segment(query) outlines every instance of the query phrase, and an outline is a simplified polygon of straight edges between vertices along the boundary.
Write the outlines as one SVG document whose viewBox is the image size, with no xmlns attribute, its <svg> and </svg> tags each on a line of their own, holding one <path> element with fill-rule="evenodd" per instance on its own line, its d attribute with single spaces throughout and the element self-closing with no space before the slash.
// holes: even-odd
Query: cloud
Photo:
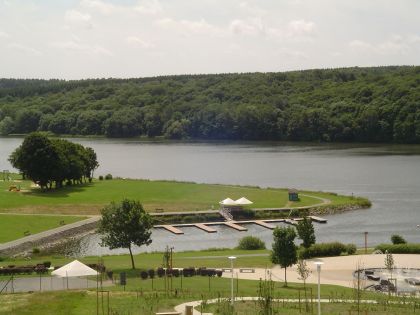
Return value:
<svg viewBox="0 0 420 315">
<path fill-rule="evenodd" d="M 113 56 L 113 53 L 107 49 L 99 45 L 89 45 L 74 41 L 63 41 L 61 42 L 57 42 L 51 43 L 52 46 L 66 51 L 80 52 L 81 53 L 91 55 L 96 55 Z"/>
<path fill-rule="evenodd" d="M 108 15 L 112 13 L 118 9 L 115 5 L 98 0 L 82 0 L 80 4 L 83 7 L 93 9 L 98 11 L 102 13 L 103 14 Z"/>
<path fill-rule="evenodd" d="M 299 19 L 301 20 L 294 20 L 290 22 L 289 23 L 287 28 L 288 32 L 288 35 L 292 37 L 295 36 L 305 36 L 313 34 L 313 33 L 315 29 L 315 23 L 310 21 L 307 21 L 303 19 Z"/>
<path fill-rule="evenodd" d="M 144 1 L 139 1 L 139 2 L 134 8 L 135 11 L 146 15 L 156 15 L 161 12 L 163 11 L 163 9 L 161 3 L 157 0 L 142 0 Z"/>
<path fill-rule="evenodd" d="M 0 31 L 0 38 L 5 38 L 3 39 L 8 38 L 11 36 L 7 33 L 2 31 Z"/>
<path fill-rule="evenodd" d="M 25 53 L 29 55 L 35 56 L 39 56 L 43 54 L 42 52 L 32 47 L 31 47 L 17 43 L 12 43 L 7 46 L 7 47 L 11 49 L 17 50 L 21 52 Z"/>
<path fill-rule="evenodd" d="M 235 34 L 246 35 L 253 35 L 264 34 L 265 32 L 265 28 L 260 18 L 254 18 L 252 19 L 245 20 L 237 19 L 234 20 L 230 23 L 229 30 Z"/>
<path fill-rule="evenodd" d="M 83 13 L 77 10 L 69 10 L 65 12 L 65 20 L 70 23 L 75 24 L 81 25 L 87 28 L 92 28 L 93 26 L 91 22 L 91 15 L 86 13 Z"/>
<path fill-rule="evenodd" d="M 386 40 L 382 42 L 376 43 L 371 43 L 364 41 L 356 39 L 349 42 L 348 46 L 352 49 L 357 52 L 366 53 L 370 53 L 384 55 L 405 55 L 412 51 L 419 42 L 420 44 L 420 37 L 416 37 L 416 35 L 403 36 L 399 35 L 394 35 Z"/>
<path fill-rule="evenodd" d="M 156 22 L 159 26 L 164 28 L 181 32 L 187 35 L 196 34 L 206 35 L 213 36 L 220 36 L 224 34 L 224 32 L 222 29 L 210 24 L 206 20 L 202 19 L 197 21 L 189 20 L 175 20 L 171 18 L 163 18 L 165 19 L 160 19 Z"/>
<path fill-rule="evenodd" d="M 150 42 L 144 40 L 136 36 L 129 36 L 126 38 L 126 42 L 130 44 L 133 44 L 141 46 L 143 48 L 151 48 L 155 46 Z"/>
</svg>

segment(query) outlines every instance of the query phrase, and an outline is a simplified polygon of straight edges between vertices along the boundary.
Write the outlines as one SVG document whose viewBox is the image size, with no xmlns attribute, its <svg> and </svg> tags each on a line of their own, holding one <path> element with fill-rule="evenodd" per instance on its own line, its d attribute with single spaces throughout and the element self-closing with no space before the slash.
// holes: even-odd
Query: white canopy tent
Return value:
<svg viewBox="0 0 420 315">
<path fill-rule="evenodd" d="M 230 198 L 227 198 L 223 200 L 219 203 L 222 205 L 227 206 L 235 206 L 238 204 L 235 201 Z"/>
<path fill-rule="evenodd" d="M 52 272 L 51 275 L 59 277 L 78 277 L 91 276 L 95 276 L 99 273 L 97 271 L 76 260 L 74 260 L 74 261 Z"/>
<path fill-rule="evenodd" d="M 239 205 L 248 205 L 253 204 L 253 202 L 244 197 L 241 198 L 235 201 L 236 204 Z"/>
</svg>

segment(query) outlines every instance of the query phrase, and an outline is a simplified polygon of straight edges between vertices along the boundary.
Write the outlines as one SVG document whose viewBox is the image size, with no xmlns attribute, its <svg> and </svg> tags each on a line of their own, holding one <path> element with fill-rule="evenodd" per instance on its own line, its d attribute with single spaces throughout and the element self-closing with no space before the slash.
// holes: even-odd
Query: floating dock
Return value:
<svg viewBox="0 0 420 315">
<path fill-rule="evenodd" d="M 194 224 L 194 226 L 206 232 L 211 233 L 216 233 L 217 231 L 217 230 L 206 225 L 202 223 L 198 223 Z"/>
<path fill-rule="evenodd" d="M 185 233 L 181 230 L 171 225 L 159 225 L 154 227 L 158 228 L 162 228 L 165 229 L 170 232 L 178 235 L 183 234 Z"/>
<path fill-rule="evenodd" d="M 225 225 L 232 228 L 237 230 L 240 231 L 247 231 L 247 228 L 244 227 L 237 224 L 235 224 L 240 222 L 225 221 L 227 222 L 224 222 L 224 226 Z"/>
<path fill-rule="evenodd" d="M 252 222 L 263 227 L 270 229 L 275 229 L 276 226 L 274 225 L 261 220 L 257 220 Z"/>
<path fill-rule="evenodd" d="M 327 223 L 327 219 L 322 218 L 315 216 L 309 216 L 310 219 L 316 222 L 321 223 Z"/>
<path fill-rule="evenodd" d="M 208 233 L 215 233 L 218 231 L 210 226 L 212 225 L 224 225 L 238 231 L 247 231 L 248 229 L 241 224 L 256 224 L 265 228 L 273 230 L 277 227 L 272 223 L 278 223 L 282 222 L 288 224 L 296 226 L 302 218 L 287 219 L 278 219 L 251 220 L 241 221 L 232 221 L 234 220 L 217 222 L 195 223 L 172 224 L 158 225 L 154 226 L 154 228 L 162 228 L 174 234 L 179 235 L 185 234 L 180 228 L 183 227 L 195 227 Z M 327 219 L 315 216 L 308 216 L 313 221 L 319 223 L 327 223 Z"/>
</svg>

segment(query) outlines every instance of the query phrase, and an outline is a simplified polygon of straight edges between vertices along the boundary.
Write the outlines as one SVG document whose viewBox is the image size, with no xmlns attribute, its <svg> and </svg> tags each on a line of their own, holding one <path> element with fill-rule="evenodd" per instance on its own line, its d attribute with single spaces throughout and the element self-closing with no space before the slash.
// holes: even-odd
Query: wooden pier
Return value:
<svg viewBox="0 0 420 315">
<path fill-rule="evenodd" d="M 315 216 L 309 216 L 310 219 L 316 222 L 321 223 L 327 223 L 327 219 L 322 218 Z"/>
<path fill-rule="evenodd" d="M 216 233 L 217 231 L 217 230 L 210 227 L 202 223 L 198 223 L 194 224 L 194 226 L 206 232 L 211 233 Z"/>
<path fill-rule="evenodd" d="M 241 224 L 256 224 L 265 228 L 273 230 L 277 227 L 274 223 L 278 223 L 282 222 L 288 224 L 296 226 L 302 218 L 286 219 L 282 219 L 277 219 L 250 220 L 242 221 L 223 221 L 217 222 L 195 223 L 172 224 L 158 225 L 154 226 L 154 228 L 162 228 L 174 234 L 180 235 L 185 233 L 179 228 L 184 227 L 195 227 L 204 231 L 208 233 L 215 233 L 218 231 L 210 226 L 212 225 L 224 225 L 238 231 L 247 231 L 248 229 Z M 327 223 L 327 220 L 316 216 L 308 216 L 313 221 L 319 223 Z"/>
<path fill-rule="evenodd" d="M 247 228 L 244 227 L 237 224 L 235 224 L 240 222 L 225 221 L 227 222 L 224 222 L 224 226 L 225 225 L 232 228 L 237 230 L 240 231 L 247 231 Z"/>
<path fill-rule="evenodd" d="M 270 229 L 275 229 L 276 226 L 274 225 L 261 220 L 257 220 L 252 222 L 263 227 Z"/>
<path fill-rule="evenodd" d="M 168 231 L 177 235 L 183 234 L 185 233 L 181 230 L 171 225 L 159 225 L 154 227 L 158 228 L 162 228 L 167 230 Z"/>
</svg>

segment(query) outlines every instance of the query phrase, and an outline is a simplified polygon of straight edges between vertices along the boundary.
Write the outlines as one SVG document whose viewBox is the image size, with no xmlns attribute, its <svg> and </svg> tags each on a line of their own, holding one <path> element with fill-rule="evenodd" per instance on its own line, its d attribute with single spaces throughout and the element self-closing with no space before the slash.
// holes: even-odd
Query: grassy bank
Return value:
<svg viewBox="0 0 420 315">
<path fill-rule="evenodd" d="M 75 214 L 98 214 L 102 207 L 112 201 L 118 201 L 123 198 L 138 199 L 148 211 L 155 211 L 162 208 L 164 212 L 181 211 L 191 211 L 217 209 L 219 201 L 228 197 L 236 199 L 244 196 L 254 202 L 252 208 L 270 208 L 293 207 L 314 206 L 327 203 L 332 206 L 358 205 L 362 199 L 321 192 L 313 192 L 301 191 L 299 202 L 289 202 L 287 189 L 262 189 L 257 187 L 205 184 L 200 184 L 185 182 L 165 181 L 131 180 L 118 179 L 101 181 L 96 180 L 92 183 L 78 186 L 69 186 L 62 189 L 44 192 L 33 186 L 32 182 L 17 178 L 12 182 L 0 182 L 0 212 Z M 10 185 L 20 186 L 21 192 L 8 192 Z"/>
<path fill-rule="evenodd" d="M 31 234 L 35 234 L 43 231 L 59 227 L 68 224 L 76 222 L 85 218 L 86 217 L 66 216 L 57 216 L 35 215 L 22 215 L 0 214 L 0 244 L 20 238 Z"/>
</svg>

